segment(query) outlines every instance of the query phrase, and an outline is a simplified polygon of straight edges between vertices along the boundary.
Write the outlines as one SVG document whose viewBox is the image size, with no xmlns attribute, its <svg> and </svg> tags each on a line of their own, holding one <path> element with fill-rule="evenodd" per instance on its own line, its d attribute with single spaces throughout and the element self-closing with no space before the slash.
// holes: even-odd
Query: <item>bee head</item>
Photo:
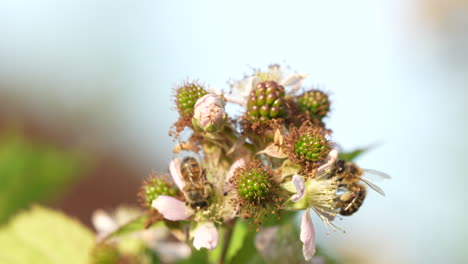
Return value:
<svg viewBox="0 0 468 264">
<path fill-rule="evenodd" d="M 344 173 L 346 168 L 345 165 L 345 160 L 338 160 L 336 163 L 335 169 L 335 173 L 338 174 L 342 174 Z"/>
</svg>

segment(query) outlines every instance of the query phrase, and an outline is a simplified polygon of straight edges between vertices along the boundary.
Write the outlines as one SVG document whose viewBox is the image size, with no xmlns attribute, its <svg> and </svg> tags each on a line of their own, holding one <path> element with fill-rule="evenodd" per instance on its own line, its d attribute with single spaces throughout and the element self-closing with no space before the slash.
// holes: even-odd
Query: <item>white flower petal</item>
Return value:
<svg viewBox="0 0 468 264">
<path fill-rule="evenodd" d="M 281 83 L 281 85 L 285 86 L 286 88 L 287 86 L 291 87 L 290 92 L 288 93 L 292 94 L 296 93 L 300 88 L 303 82 L 308 76 L 307 74 L 300 74 L 294 73 L 285 77 Z"/>
<path fill-rule="evenodd" d="M 298 202 L 304 196 L 305 190 L 305 186 L 304 179 L 302 176 L 295 174 L 292 179 L 292 183 L 293 183 L 297 193 L 292 196 L 291 199 L 294 202 Z"/>
<path fill-rule="evenodd" d="M 103 210 L 99 209 L 93 212 L 91 221 L 97 232 L 98 233 L 98 237 L 104 237 L 116 230 L 118 226 L 115 220 L 107 213 Z"/>
<path fill-rule="evenodd" d="M 186 207 L 185 203 L 173 197 L 164 195 L 159 195 L 152 203 L 152 207 L 156 209 L 160 213 L 164 216 L 165 219 L 173 221 L 186 220 L 192 216 L 193 212 L 187 207 Z"/>
<path fill-rule="evenodd" d="M 321 173 L 328 169 L 329 168 L 337 161 L 338 157 L 338 150 L 336 149 L 332 149 L 329 153 L 327 157 L 327 162 L 321 166 L 317 169 L 317 173 Z"/>
<path fill-rule="evenodd" d="M 212 250 L 216 248 L 218 244 L 218 231 L 214 224 L 211 222 L 205 222 L 196 228 L 194 235 L 193 246 L 198 250 L 200 250 L 200 248 L 206 248 L 211 251 Z"/>
<path fill-rule="evenodd" d="M 241 92 L 241 96 L 247 99 L 250 94 L 251 90 L 255 87 L 257 86 L 260 81 L 260 78 L 256 77 L 258 76 L 254 76 L 250 78 L 245 86 L 243 91 Z"/>
<path fill-rule="evenodd" d="M 306 261 L 307 261 L 311 260 L 315 253 L 316 247 L 316 237 L 314 228 L 310 214 L 309 209 L 307 209 L 304 214 L 302 218 L 301 225 L 300 239 L 303 243 L 303 254 Z"/>
<path fill-rule="evenodd" d="M 183 190 L 185 184 L 182 179 L 181 170 L 180 172 L 180 167 L 182 160 L 178 158 L 174 158 L 170 163 L 169 167 L 170 173 L 174 182 L 180 190 Z"/>
</svg>

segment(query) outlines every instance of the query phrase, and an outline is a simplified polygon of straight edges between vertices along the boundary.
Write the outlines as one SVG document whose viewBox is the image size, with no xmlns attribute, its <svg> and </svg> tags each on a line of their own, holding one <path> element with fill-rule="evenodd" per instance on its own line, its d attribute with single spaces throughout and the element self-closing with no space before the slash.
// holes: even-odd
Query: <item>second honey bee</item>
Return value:
<svg viewBox="0 0 468 264">
<path fill-rule="evenodd" d="M 354 214 L 362 205 L 367 194 L 366 186 L 363 183 L 370 187 L 381 195 L 385 196 L 384 191 L 363 176 L 371 174 L 383 179 L 388 179 L 391 177 L 382 172 L 368 169 L 362 169 L 354 163 L 341 160 L 335 161 L 335 163 L 329 175 L 329 178 L 334 178 L 337 182 L 338 180 L 341 193 L 336 200 L 340 209 L 339 214 L 346 216 Z"/>
<path fill-rule="evenodd" d="M 200 163 L 194 157 L 186 156 L 182 161 L 180 167 L 181 174 L 185 185 L 183 189 L 186 200 L 186 204 L 193 209 L 206 209 L 209 205 L 209 200 L 211 197 L 211 187 L 210 183 L 206 179 L 206 174 L 205 170 L 201 167 Z"/>
</svg>

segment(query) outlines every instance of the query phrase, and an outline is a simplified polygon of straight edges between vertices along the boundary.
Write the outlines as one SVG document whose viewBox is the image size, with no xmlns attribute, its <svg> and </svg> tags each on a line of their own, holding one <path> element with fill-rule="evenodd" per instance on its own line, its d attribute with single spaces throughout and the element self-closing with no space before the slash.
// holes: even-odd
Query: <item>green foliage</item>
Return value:
<svg viewBox="0 0 468 264">
<path fill-rule="evenodd" d="M 43 202 L 55 197 L 79 175 L 83 171 L 84 159 L 78 155 L 43 144 L 34 143 L 21 135 L 8 133 L 0 136 L 0 224 L 6 221 L 10 215 L 14 214 L 19 209 L 27 207 L 32 201 L 37 202 Z"/>
<path fill-rule="evenodd" d="M 244 240 L 249 231 L 248 225 L 246 223 L 239 221 L 237 221 L 233 231 L 230 244 L 227 253 L 226 258 L 226 262 L 230 261 L 234 256 L 238 254 L 241 249 L 243 245 Z"/>
<path fill-rule="evenodd" d="M 37 206 L 33 206 L 29 211 L 18 214 L 7 225 L 0 229 L 0 263 L 9 264 L 29 264 L 33 263 L 38 264 L 61 264 L 65 263 L 70 264 L 78 264 L 89 263 L 89 254 L 94 244 L 94 235 L 88 230 L 75 220 L 52 210 Z"/>
<path fill-rule="evenodd" d="M 145 230 L 145 225 L 149 217 L 147 215 L 143 215 L 121 226 L 116 230 L 110 234 L 106 237 L 106 240 L 112 238 L 127 235 L 136 232 Z"/>
<path fill-rule="evenodd" d="M 340 152 L 338 158 L 341 159 L 348 161 L 353 161 L 360 156 L 371 149 L 373 147 L 367 147 L 363 148 L 359 148 L 352 151 L 344 152 Z"/>
<path fill-rule="evenodd" d="M 242 247 L 238 250 L 237 254 L 233 256 L 229 263 L 232 264 L 240 263 L 251 264 L 261 264 L 265 263 L 262 257 L 255 247 L 255 237 L 256 233 L 255 230 L 249 229 L 248 228 L 248 232 L 244 235 L 244 237 L 242 241 Z"/>
<path fill-rule="evenodd" d="M 192 264 L 196 263 L 199 264 L 203 264 L 210 263 L 209 258 L 209 254 L 207 249 L 203 248 L 200 250 L 193 249 L 192 252 L 191 256 L 189 258 L 178 261 L 177 264 Z"/>
</svg>

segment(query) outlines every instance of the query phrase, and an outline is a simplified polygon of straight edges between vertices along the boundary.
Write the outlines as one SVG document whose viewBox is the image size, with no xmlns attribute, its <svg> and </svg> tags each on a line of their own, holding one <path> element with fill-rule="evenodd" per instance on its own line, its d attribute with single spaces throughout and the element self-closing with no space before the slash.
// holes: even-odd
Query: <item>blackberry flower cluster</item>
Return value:
<svg viewBox="0 0 468 264">
<path fill-rule="evenodd" d="M 325 122 L 330 113 L 331 103 L 327 93 L 314 87 L 304 87 L 303 82 L 308 75 L 295 73 L 288 74 L 278 65 L 271 65 L 266 71 L 258 70 L 240 80 L 229 82 L 230 92 L 221 92 L 196 82 L 186 82 L 175 89 L 175 103 L 179 116 L 170 133 L 177 143 L 173 151 L 175 157 L 169 165 L 171 179 L 155 176 L 145 181 L 139 194 L 142 204 L 153 218 L 171 224 L 171 229 L 185 234 L 176 237 L 193 245 L 195 249 L 205 248 L 212 250 L 218 247 L 219 230 L 231 228 L 237 219 L 248 222 L 257 231 L 261 230 L 265 222 L 274 219 L 280 219 L 284 211 L 305 211 L 302 218 L 300 239 L 303 244 L 303 253 L 306 260 L 311 259 L 315 252 L 315 233 L 309 211 L 314 211 L 329 227 L 336 228 L 332 221 L 338 216 L 351 215 L 359 209 L 366 196 L 365 187 L 369 186 L 383 195 L 383 191 L 363 177 L 366 171 L 350 161 L 341 160 L 335 143 L 331 141 L 332 130 L 327 127 Z M 238 116 L 228 114 L 225 109 L 228 103 L 242 108 L 242 114 Z M 373 172 L 387 178 L 384 173 Z M 185 130 L 190 133 L 180 133 Z"/>
</svg>

